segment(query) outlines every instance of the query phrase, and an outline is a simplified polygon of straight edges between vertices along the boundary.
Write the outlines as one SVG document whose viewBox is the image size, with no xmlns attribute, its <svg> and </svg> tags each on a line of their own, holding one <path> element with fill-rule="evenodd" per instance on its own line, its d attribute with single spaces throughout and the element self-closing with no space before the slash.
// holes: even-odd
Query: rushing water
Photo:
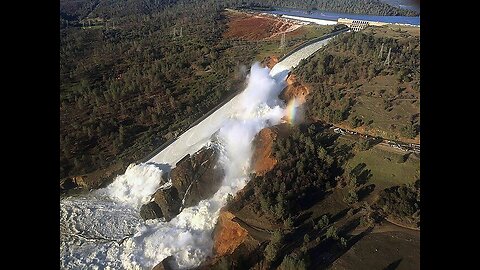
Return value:
<svg viewBox="0 0 480 270">
<path fill-rule="evenodd" d="M 198 266 L 212 251 L 213 242 L 212 233 L 221 208 L 225 204 L 229 194 L 235 194 L 246 185 L 249 179 L 252 142 L 255 136 L 262 128 L 280 123 L 285 113 L 285 105 L 277 96 L 286 85 L 285 81 L 287 72 L 279 68 L 272 72 L 267 68 L 262 68 L 258 63 L 253 65 L 249 76 L 247 88 L 239 96 L 239 101 L 231 108 L 230 113 L 215 135 L 209 147 L 216 147 L 220 152 L 219 165 L 225 169 L 225 176 L 219 190 L 210 198 L 200 201 L 198 205 L 183 209 L 181 213 L 168 222 L 162 219 L 143 221 L 137 212 L 140 206 L 149 201 L 150 196 L 162 183 L 162 170 L 153 164 L 141 164 L 129 166 L 124 175 L 118 176 L 114 182 L 106 188 L 85 195 L 62 198 L 60 211 L 61 223 L 61 236 L 60 257 L 62 269 L 150 269 L 165 258 L 172 255 L 175 261 L 173 267 L 179 269 L 188 269 Z"/>
<path fill-rule="evenodd" d="M 118 176 L 115 181 L 106 188 L 87 194 L 62 198 L 60 205 L 60 219 L 61 229 L 60 260 L 62 269 L 149 269 L 172 254 L 175 260 L 174 268 L 187 269 L 197 266 L 211 253 L 213 244 L 212 234 L 220 209 L 224 205 L 229 194 L 236 194 L 249 180 L 249 167 L 252 151 L 251 144 L 256 134 L 264 127 L 278 124 L 286 113 L 285 105 L 277 96 L 285 86 L 285 80 L 289 70 L 298 64 L 301 59 L 308 56 L 325 44 L 327 39 L 303 48 L 276 65 L 271 71 L 267 68 L 262 68 L 257 64 L 252 66 L 247 87 L 229 110 L 222 112 L 227 114 L 226 121 L 222 121 L 214 141 L 221 154 L 220 165 L 224 167 L 226 173 L 221 187 L 213 197 L 201 201 L 198 205 L 186 208 L 177 216 L 168 222 L 162 219 L 143 221 L 139 215 L 139 207 L 150 200 L 150 195 L 162 184 L 162 167 L 149 163 L 130 166 L 123 175 Z M 203 143 L 203 136 L 195 136 Z M 175 150 L 190 151 L 181 147 Z M 209 146 L 211 142 L 209 138 L 205 146 Z M 203 128 L 210 129 L 210 124 Z"/>
</svg>

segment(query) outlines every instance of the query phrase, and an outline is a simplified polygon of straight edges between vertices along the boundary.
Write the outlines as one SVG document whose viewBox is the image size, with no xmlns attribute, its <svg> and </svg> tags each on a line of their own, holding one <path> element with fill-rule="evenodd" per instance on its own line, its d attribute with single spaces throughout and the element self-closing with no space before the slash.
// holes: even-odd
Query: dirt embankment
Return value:
<svg viewBox="0 0 480 270">
<path fill-rule="evenodd" d="M 224 38 L 232 38 L 244 40 L 250 40 L 254 41 L 259 40 L 263 40 L 275 38 L 284 33 L 293 32 L 302 26 L 301 24 L 297 24 L 290 21 L 269 16 L 254 15 L 241 12 L 227 12 L 226 15 L 228 18 L 228 29 L 224 34 Z"/>
<path fill-rule="evenodd" d="M 252 158 L 252 167 L 257 176 L 264 175 L 269 171 L 273 169 L 277 162 L 272 152 L 273 144 L 279 133 L 279 131 L 283 131 L 282 134 L 286 134 L 285 126 L 278 126 L 276 127 L 265 128 L 261 130 L 255 139 L 254 144 L 254 152 Z M 287 79 L 287 87 L 280 93 L 280 98 L 286 103 L 295 98 L 299 104 L 305 103 L 306 97 L 310 91 L 307 87 L 298 82 L 295 75 L 290 75 Z M 262 63 L 267 66 L 273 65 L 279 61 L 274 57 L 267 57 Z"/>
<path fill-rule="evenodd" d="M 213 253 L 218 257 L 227 255 L 232 254 L 239 245 L 244 242 L 248 234 L 248 232 L 237 223 L 231 220 L 235 217 L 231 212 L 227 211 L 222 211 L 218 219 L 216 229 L 215 227 Z"/>
<path fill-rule="evenodd" d="M 265 67 L 269 67 L 267 68 L 272 69 L 279 61 L 277 57 L 273 56 L 268 56 L 262 61 L 262 65 Z"/>
<path fill-rule="evenodd" d="M 213 257 L 208 260 L 203 266 L 208 267 L 217 264 L 221 258 L 233 256 L 239 256 L 239 254 L 248 253 L 255 249 L 259 244 L 257 240 L 249 234 L 247 230 L 234 220 L 236 214 L 222 208 L 215 228 L 214 237 Z M 278 136 L 283 137 L 289 134 L 289 124 L 281 124 L 279 125 L 262 129 L 256 137 L 254 141 L 254 149 L 252 157 L 252 168 L 256 175 L 263 175 L 272 170 L 276 166 L 277 162 L 273 153 L 273 144 Z M 297 81 L 294 75 L 290 75 L 287 80 L 287 86 L 282 92 L 280 96 L 287 104 L 290 99 L 295 97 L 300 103 L 304 103 L 309 90 Z M 271 68 L 279 61 L 274 57 L 267 57 L 262 64 Z M 242 189 L 236 196 L 237 199 L 243 191 Z"/>
<path fill-rule="evenodd" d="M 259 133 L 255 139 L 254 145 L 255 145 L 252 162 L 252 167 L 256 175 L 263 175 L 272 169 L 278 163 L 274 156 L 272 152 L 273 143 L 277 136 L 276 130 L 272 128 L 263 128 Z"/>
<path fill-rule="evenodd" d="M 310 89 L 308 88 L 300 82 L 299 81 L 294 74 L 290 74 L 287 79 L 287 87 L 281 92 L 280 97 L 281 99 L 287 103 L 292 99 L 295 98 L 299 104 L 304 104 L 306 101 L 307 96 L 310 92 Z"/>
</svg>

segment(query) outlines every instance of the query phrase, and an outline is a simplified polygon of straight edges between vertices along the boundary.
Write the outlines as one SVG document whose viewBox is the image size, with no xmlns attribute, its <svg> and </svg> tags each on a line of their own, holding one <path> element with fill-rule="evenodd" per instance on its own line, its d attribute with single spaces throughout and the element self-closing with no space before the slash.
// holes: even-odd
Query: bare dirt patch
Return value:
<svg viewBox="0 0 480 270">
<path fill-rule="evenodd" d="M 293 23 L 293 22 L 269 16 L 252 15 L 250 14 L 239 12 L 227 12 L 228 22 L 228 29 L 224 34 L 224 38 L 232 38 L 244 40 L 260 40 L 271 39 L 279 36 L 279 34 L 293 32 L 303 25 Z"/>
<path fill-rule="evenodd" d="M 277 134 L 274 129 L 270 128 L 263 128 L 259 133 L 256 138 L 255 146 L 256 145 L 253 156 L 254 159 L 252 163 L 254 171 L 258 176 L 263 175 L 272 169 L 276 165 L 277 161 L 273 156 L 272 149 L 273 143 L 277 136 Z"/>
<path fill-rule="evenodd" d="M 223 210 L 220 214 L 214 237 L 214 245 L 213 249 L 216 256 L 224 256 L 227 254 L 231 254 L 245 239 L 248 233 L 248 232 L 237 223 L 231 220 L 235 217 L 232 213 Z"/>
<path fill-rule="evenodd" d="M 286 102 L 294 98 L 301 104 L 305 103 L 306 99 L 306 97 L 310 92 L 309 88 L 308 88 L 297 80 L 296 76 L 294 74 L 290 74 L 287 79 L 287 86 L 282 92 L 279 97 Z"/>
</svg>

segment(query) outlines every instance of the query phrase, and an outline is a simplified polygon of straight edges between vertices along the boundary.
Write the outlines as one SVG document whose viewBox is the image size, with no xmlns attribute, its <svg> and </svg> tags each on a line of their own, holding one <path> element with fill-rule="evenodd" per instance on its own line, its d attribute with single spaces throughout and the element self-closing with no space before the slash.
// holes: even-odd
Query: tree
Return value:
<svg viewBox="0 0 480 270">
<path fill-rule="evenodd" d="M 415 127 L 412 123 L 410 123 L 406 125 L 401 129 L 401 133 L 403 137 L 404 136 L 412 139 L 416 137 L 417 133 L 417 131 Z"/>
<path fill-rule="evenodd" d="M 265 256 L 266 260 L 271 262 L 272 261 L 277 257 L 278 253 L 281 243 L 283 235 L 282 234 L 280 230 L 275 230 L 273 234 L 272 235 L 270 243 L 269 243 L 265 249 Z"/>
<path fill-rule="evenodd" d="M 284 258 L 280 266 L 281 270 L 306 270 L 308 266 L 306 260 L 302 258 L 301 258 L 296 254 L 290 254 Z"/>
<path fill-rule="evenodd" d="M 360 138 L 356 144 L 356 148 L 360 151 L 364 151 L 369 149 L 371 145 L 370 146 L 370 141 L 371 140 L 365 139 L 362 137 L 360 137 Z"/>
<path fill-rule="evenodd" d="M 350 118 L 350 124 L 352 128 L 356 128 L 362 125 L 363 125 L 363 123 L 362 119 L 361 119 L 356 116 L 354 116 Z"/>
<path fill-rule="evenodd" d="M 319 220 L 317 224 L 317 227 L 318 225 L 319 229 L 322 229 L 329 225 L 329 219 L 327 215 L 326 214 L 322 216 Z"/>
<path fill-rule="evenodd" d="M 340 238 L 340 243 L 344 248 L 347 247 L 348 243 L 347 240 L 343 237 Z"/>
<path fill-rule="evenodd" d="M 310 238 L 307 232 L 304 236 L 304 240 L 303 238 L 304 242 L 305 245 L 307 243 L 310 242 Z"/>
<path fill-rule="evenodd" d="M 284 228 L 289 229 L 289 230 L 293 228 L 293 222 L 291 217 L 289 216 L 284 222 Z"/>
<path fill-rule="evenodd" d="M 338 239 L 337 230 L 337 228 L 333 225 L 331 226 L 327 229 L 326 236 L 327 238 Z"/>
<path fill-rule="evenodd" d="M 344 201 L 349 204 L 353 204 L 357 202 L 358 202 L 358 198 L 357 191 L 356 193 L 353 187 L 347 194 L 344 198 Z"/>
</svg>

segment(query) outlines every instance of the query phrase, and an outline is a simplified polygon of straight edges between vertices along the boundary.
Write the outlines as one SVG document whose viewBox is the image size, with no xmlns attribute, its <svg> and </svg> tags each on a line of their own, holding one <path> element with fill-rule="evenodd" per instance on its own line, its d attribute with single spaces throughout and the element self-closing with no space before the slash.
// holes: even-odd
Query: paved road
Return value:
<svg viewBox="0 0 480 270">
<path fill-rule="evenodd" d="M 368 139 L 381 139 L 381 142 L 379 144 L 397 149 L 405 152 L 409 152 L 410 151 L 415 153 L 420 154 L 420 144 L 408 143 L 400 142 L 402 141 L 388 140 L 383 138 L 371 136 L 366 134 L 363 134 L 338 127 L 337 127 L 333 125 L 329 128 L 332 129 L 336 133 L 343 135 L 349 134 L 349 135 L 361 137 Z"/>
</svg>

